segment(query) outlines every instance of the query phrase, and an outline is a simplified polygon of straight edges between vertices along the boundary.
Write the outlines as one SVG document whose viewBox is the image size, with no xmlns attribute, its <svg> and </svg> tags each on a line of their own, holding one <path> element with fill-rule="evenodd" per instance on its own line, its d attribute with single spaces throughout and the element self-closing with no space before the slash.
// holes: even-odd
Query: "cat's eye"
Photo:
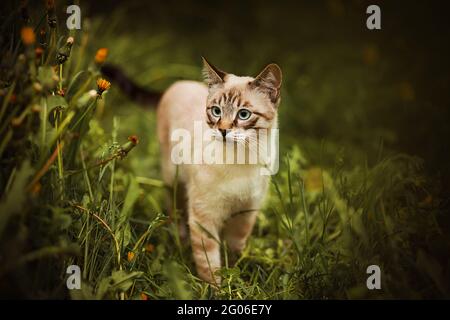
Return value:
<svg viewBox="0 0 450 320">
<path fill-rule="evenodd" d="M 220 108 L 221 107 L 215 106 L 214 105 L 211 109 L 212 115 L 216 117 L 220 117 L 222 112 Z"/>
<path fill-rule="evenodd" d="M 244 120 L 248 120 L 250 117 L 252 113 L 247 109 L 241 109 L 238 111 L 238 115 L 239 119 Z"/>
</svg>

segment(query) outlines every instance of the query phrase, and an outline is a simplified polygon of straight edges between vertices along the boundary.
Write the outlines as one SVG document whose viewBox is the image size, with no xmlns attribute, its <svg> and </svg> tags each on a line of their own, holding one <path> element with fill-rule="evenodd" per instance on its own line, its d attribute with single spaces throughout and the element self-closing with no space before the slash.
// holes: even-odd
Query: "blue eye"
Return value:
<svg viewBox="0 0 450 320">
<path fill-rule="evenodd" d="M 241 109 L 238 111 L 238 115 L 239 119 L 244 120 L 248 120 L 252 114 L 252 112 L 247 109 Z"/>
<path fill-rule="evenodd" d="M 220 107 L 216 106 L 213 106 L 211 109 L 212 115 L 216 117 L 220 117 L 221 115 L 221 111 Z"/>
</svg>

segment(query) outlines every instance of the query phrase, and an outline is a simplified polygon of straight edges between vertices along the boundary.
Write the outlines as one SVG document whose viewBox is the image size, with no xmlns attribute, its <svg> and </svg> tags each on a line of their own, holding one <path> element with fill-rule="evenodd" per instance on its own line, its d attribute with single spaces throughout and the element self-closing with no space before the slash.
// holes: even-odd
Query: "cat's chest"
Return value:
<svg viewBox="0 0 450 320">
<path fill-rule="evenodd" d="M 219 199 L 223 199 L 235 202 L 252 202 L 261 198 L 265 195 L 267 188 L 268 180 L 267 176 L 260 175 L 259 170 L 250 168 L 232 168 L 228 167 L 223 172 L 220 168 L 216 168 L 211 171 L 204 171 L 199 175 L 197 177 L 197 185 L 201 185 L 202 189 L 208 190 L 208 193 L 213 194 Z"/>
</svg>

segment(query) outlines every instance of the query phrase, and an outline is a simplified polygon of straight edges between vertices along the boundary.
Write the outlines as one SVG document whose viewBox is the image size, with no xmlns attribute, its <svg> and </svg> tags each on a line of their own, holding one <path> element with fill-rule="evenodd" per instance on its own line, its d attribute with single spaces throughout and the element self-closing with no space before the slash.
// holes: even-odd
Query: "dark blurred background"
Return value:
<svg viewBox="0 0 450 320">
<path fill-rule="evenodd" d="M 427 171 L 445 184 L 450 172 L 449 142 L 450 130 L 449 50 L 450 30 L 446 2 L 432 1 L 428 2 L 394 1 L 377 2 L 328 0 L 324 1 L 266 2 L 254 1 L 201 2 L 168 0 L 163 2 L 123 1 L 97 1 L 82 3 L 82 11 L 86 8 L 89 16 L 102 16 L 114 22 L 114 34 L 117 38 L 130 37 L 137 40 L 128 50 L 129 63 L 125 63 L 124 70 L 146 83 L 146 70 L 151 71 L 152 63 L 146 64 L 139 60 L 158 61 L 162 60 L 183 64 L 196 63 L 200 66 L 200 55 L 204 55 L 225 71 L 240 74 L 254 74 L 266 64 L 273 61 L 279 63 L 284 73 L 284 88 L 280 119 L 284 142 L 288 144 L 293 140 L 303 139 L 307 149 L 309 139 L 322 139 L 332 153 L 340 148 L 365 150 L 369 164 L 382 139 L 386 150 L 395 150 L 424 158 Z M 137 56 L 133 51 L 142 51 L 141 46 L 151 46 L 155 35 L 167 35 L 165 46 L 171 49 L 157 52 L 157 56 Z M 369 4 L 377 4 L 381 7 L 382 30 L 368 30 L 366 26 L 366 9 Z M 161 89 L 166 87 L 175 79 L 162 79 L 148 84 Z M 114 17 L 121 11 L 119 22 Z M 311 154 L 315 153 L 311 142 Z"/>
</svg>

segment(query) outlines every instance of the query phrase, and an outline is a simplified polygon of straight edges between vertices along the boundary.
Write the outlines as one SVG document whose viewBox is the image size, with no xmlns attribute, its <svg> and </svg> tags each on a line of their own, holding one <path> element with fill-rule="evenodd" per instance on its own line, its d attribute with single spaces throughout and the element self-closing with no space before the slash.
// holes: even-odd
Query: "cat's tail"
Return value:
<svg viewBox="0 0 450 320">
<path fill-rule="evenodd" d="M 101 68 L 101 72 L 122 90 L 124 94 L 128 96 L 131 100 L 139 104 L 156 106 L 162 95 L 162 93 L 144 88 L 136 83 L 129 77 L 128 77 L 120 67 L 110 64 L 104 64 Z"/>
</svg>

